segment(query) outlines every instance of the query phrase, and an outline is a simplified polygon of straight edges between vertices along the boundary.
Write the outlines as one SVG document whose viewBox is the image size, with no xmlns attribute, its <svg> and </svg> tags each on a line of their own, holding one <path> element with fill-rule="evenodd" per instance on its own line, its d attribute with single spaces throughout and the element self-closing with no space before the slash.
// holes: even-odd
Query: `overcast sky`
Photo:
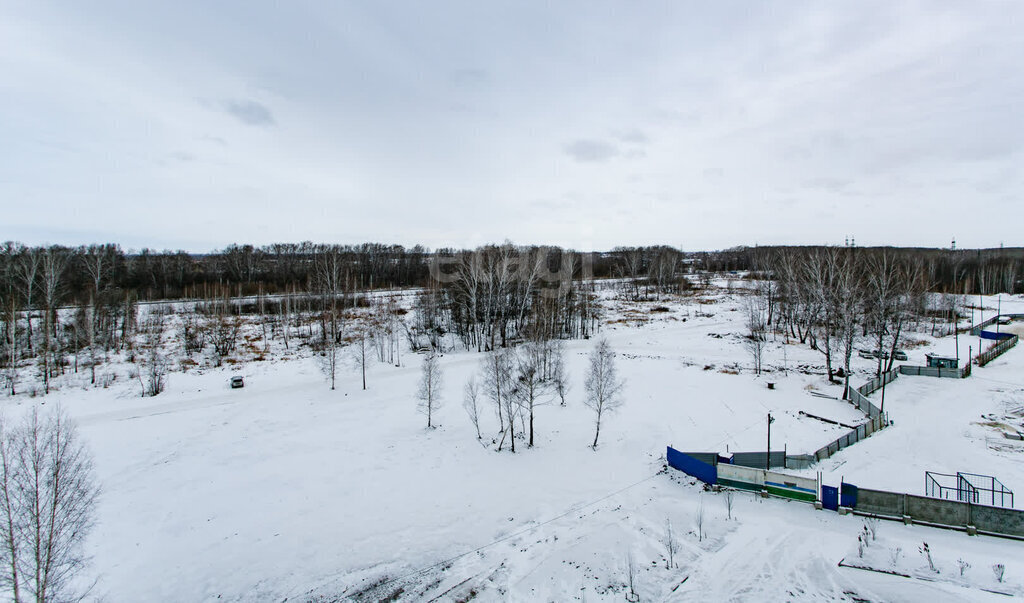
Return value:
<svg viewBox="0 0 1024 603">
<path fill-rule="evenodd" d="M 373 241 L 460 247 L 505 240 L 598 249 L 619 245 L 666 243 L 693 251 L 745 244 L 840 243 L 850 234 L 861 244 L 947 246 L 954 235 L 960 247 L 1024 245 L 1024 2 L 1003 2 L 567 2 L 287 2 L 178 0 L 174 2 L 2 0 L 0 12 L 0 239 L 71 244 L 112 241 L 126 246 L 207 251 L 234 242 L 317 241 L 347 243 Z"/>
</svg>

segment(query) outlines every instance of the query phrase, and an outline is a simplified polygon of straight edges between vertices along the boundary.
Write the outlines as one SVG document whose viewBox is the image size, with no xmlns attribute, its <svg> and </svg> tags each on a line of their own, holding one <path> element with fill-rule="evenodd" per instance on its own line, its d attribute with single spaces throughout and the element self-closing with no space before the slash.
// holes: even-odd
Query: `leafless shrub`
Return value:
<svg viewBox="0 0 1024 603">
<path fill-rule="evenodd" d="M 1004 579 L 1005 569 L 1005 565 L 1000 563 L 992 566 L 993 573 L 995 578 L 997 582 L 1002 583 Z"/>
</svg>

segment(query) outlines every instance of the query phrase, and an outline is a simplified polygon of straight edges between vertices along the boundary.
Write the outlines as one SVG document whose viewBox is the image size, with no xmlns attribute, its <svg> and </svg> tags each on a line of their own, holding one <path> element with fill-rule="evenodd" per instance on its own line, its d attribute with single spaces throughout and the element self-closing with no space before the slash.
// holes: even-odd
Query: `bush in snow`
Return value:
<svg viewBox="0 0 1024 603">
<path fill-rule="evenodd" d="M 994 564 L 992 568 L 995 578 L 997 582 L 1002 583 L 1004 578 L 1005 568 L 1004 564 Z"/>
<path fill-rule="evenodd" d="M 875 541 L 877 538 L 877 532 L 879 520 L 874 518 L 869 518 L 865 520 L 865 527 L 870 533 L 871 541 Z"/>
<path fill-rule="evenodd" d="M 925 541 L 919 549 L 919 551 L 925 558 L 927 562 L 929 569 L 935 573 L 939 573 L 934 564 L 930 553 L 930 549 L 929 545 Z"/>
<path fill-rule="evenodd" d="M 963 577 L 967 569 L 968 569 L 972 566 L 968 562 L 961 558 L 960 557 L 956 562 L 959 570 L 959 574 L 961 578 Z"/>
</svg>

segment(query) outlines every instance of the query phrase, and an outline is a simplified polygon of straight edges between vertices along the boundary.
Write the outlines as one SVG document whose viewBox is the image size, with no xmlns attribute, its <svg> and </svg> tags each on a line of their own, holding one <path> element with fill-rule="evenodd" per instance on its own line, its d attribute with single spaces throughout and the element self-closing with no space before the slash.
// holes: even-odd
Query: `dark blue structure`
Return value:
<svg viewBox="0 0 1024 603">
<path fill-rule="evenodd" d="M 678 451 L 671 447 L 667 447 L 667 452 L 666 457 L 669 465 L 674 468 L 684 472 L 708 484 L 717 484 L 717 470 L 715 466 Z"/>
</svg>

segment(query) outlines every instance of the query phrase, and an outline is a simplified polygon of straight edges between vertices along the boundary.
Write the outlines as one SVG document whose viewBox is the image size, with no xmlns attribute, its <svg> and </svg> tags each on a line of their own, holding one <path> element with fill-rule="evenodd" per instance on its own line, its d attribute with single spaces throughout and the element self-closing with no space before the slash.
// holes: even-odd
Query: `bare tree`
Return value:
<svg viewBox="0 0 1024 603">
<path fill-rule="evenodd" d="M 829 301 L 835 308 L 837 333 L 839 337 L 843 363 L 844 392 L 843 399 L 849 399 L 850 366 L 858 335 L 858 318 L 863 305 L 864 291 L 862 284 L 862 272 L 856 248 L 843 249 L 835 258 L 838 265 L 835 286 Z"/>
<path fill-rule="evenodd" d="M 566 396 L 571 388 L 568 371 L 565 365 L 565 360 L 564 345 L 561 340 L 553 340 L 551 351 L 550 376 L 551 382 L 556 393 L 558 394 L 561 406 L 566 406 Z"/>
<path fill-rule="evenodd" d="M 704 512 L 703 499 L 701 499 L 694 516 L 694 523 L 698 537 L 698 541 L 702 541 L 704 533 L 703 529 L 705 516 Z"/>
<path fill-rule="evenodd" d="M 479 388 L 475 379 L 471 377 L 469 381 L 465 384 L 464 391 L 463 407 L 466 411 L 476 431 L 478 440 L 482 438 L 479 425 Z"/>
<path fill-rule="evenodd" d="M 352 350 L 353 357 L 361 372 L 362 386 L 363 391 L 367 389 L 366 377 L 367 363 L 367 326 L 364 324 L 356 324 L 354 334 L 355 342 L 355 346 Z"/>
<path fill-rule="evenodd" d="M 591 448 L 596 449 L 600 432 L 601 422 L 605 413 L 614 411 L 621 406 L 622 402 L 620 395 L 624 385 L 623 381 L 618 378 L 614 360 L 615 354 L 607 340 L 602 338 L 597 344 L 589 356 L 590 363 L 585 382 L 585 388 L 586 394 L 584 403 L 595 412 L 595 437 Z"/>
<path fill-rule="evenodd" d="M 530 342 L 522 346 L 521 352 L 518 356 L 518 371 L 513 390 L 517 402 L 528 417 L 529 426 L 528 447 L 534 447 L 534 420 L 536 407 L 547 403 L 548 394 L 550 386 L 548 382 L 543 379 L 542 370 L 543 357 L 542 353 L 543 343 Z"/>
<path fill-rule="evenodd" d="M 420 402 L 419 407 L 422 413 L 426 415 L 428 428 L 433 427 L 432 418 L 434 413 L 441 406 L 440 389 L 442 385 L 442 373 L 437 354 L 430 352 L 424 360 L 421 366 L 421 377 L 419 385 L 418 396 Z"/>
<path fill-rule="evenodd" d="M 23 425 L 11 430 L 1 428 L 0 463 L 0 536 L 2 540 L 3 582 L 16 602 L 29 598 L 37 602 L 79 600 L 88 593 L 76 590 L 82 585 L 81 573 L 88 561 L 81 547 L 93 523 L 95 505 L 98 494 L 90 455 L 78 438 L 74 425 L 60 408 L 43 418 L 35 409 L 26 419 Z"/>
<path fill-rule="evenodd" d="M 16 440 L 20 433 L 10 431 L 0 416 L 0 518 L 2 522 L 0 526 L 0 562 L 2 569 L 0 576 L 0 587 L 10 592 L 15 603 L 20 603 L 19 551 L 21 543 L 20 523 L 23 519 L 17 489 L 19 479 L 17 474 L 20 449 Z"/>
<path fill-rule="evenodd" d="M 137 356 L 139 379 L 142 385 L 142 396 L 156 396 L 164 390 L 166 382 L 166 376 L 170 369 L 171 362 L 169 356 L 163 348 L 164 314 L 162 308 L 158 307 L 153 310 L 143 326 L 142 331 L 143 338 L 142 347 Z"/>
<path fill-rule="evenodd" d="M 322 335 L 321 348 L 317 356 L 317 360 L 321 370 L 328 379 L 331 386 L 331 390 L 335 390 L 336 386 L 336 375 L 339 362 L 339 347 L 338 334 L 330 331 L 325 331 Z M 337 324 L 337 319 L 330 319 L 321 322 L 321 329 L 333 329 Z"/>
<path fill-rule="evenodd" d="M 742 306 L 746 329 L 744 344 L 751 357 L 755 374 L 760 375 L 762 368 L 763 351 L 766 343 L 766 311 L 763 304 L 765 299 L 759 295 L 748 295 L 743 299 Z"/>
<path fill-rule="evenodd" d="M 819 351 L 824 355 L 828 380 L 832 382 L 834 377 L 833 360 L 837 342 L 835 338 L 837 313 L 833 294 L 839 270 L 836 260 L 839 250 L 835 248 L 827 248 L 823 250 L 814 251 L 806 257 L 803 266 L 803 274 L 806 285 L 807 312 L 808 312 L 811 347 Z"/>
<path fill-rule="evenodd" d="M 724 495 L 727 512 L 727 519 L 731 521 L 734 505 L 734 491 L 730 489 L 725 491 Z"/>
<path fill-rule="evenodd" d="M 19 251 L 15 265 L 15 274 L 22 284 L 22 295 L 26 312 L 26 342 L 29 352 L 33 350 L 32 335 L 32 324 L 31 324 L 34 296 L 41 263 L 41 250 L 33 248 L 24 248 Z"/>
<path fill-rule="evenodd" d="M 636 586 L 637 570 L 634 556 L 631 550 L 627 554 L 626 564 L 627 580 L 629 591 L 627 594 L 627 600 L 632 601 L 638 601 L 639 597 L 635 590 Z"/>
<path fill-rule="evenodd" d="M 69 257 L 65 250 L 57 247 L 49 247 L 44 250 L 42 256 L 42 279 L 45 308 L 44 327 L 43 372 L 45 392 L 49 393 L 51 372 L 55 369 L 52 365 L 55 355 L 53 343 L 53 335 L 56 328 L 54 322 L 57 316 L 57 305 L 63 291 L 63 276 Z"/>
<path fill-rule="evenodd" d="M 220 366 L 224 358 L 235 350 L 239 334 L 241 330 L 241 317 L 232 315 L 232 311 L 229 300 L 225 298 L 215 303 L 214 315 L 211 319 L 211 326 L 208 330 L 212 346 L 216 366 Z"/>
<path fill-rule="evenodd" d="M 186 356 L 190 356 L 195 353 L 202 351 L 206 344 L 207 332 L 205 321 L 201 320 L 195 311 L 186 309 L 183 314 L 181 320 L 181 335 L 184 352 Z"/>
<path fill-rule="evenodd" d="M 511 451 L 515 452 L 513 415 L 515 406 L 512 395 L 513 370 L 511 352 L 506 348 L 500 348 L 490 352 L 482 361 L 481 368 L 483 375 L 483 390 L 494 404 L 496 413 L 499 420 L 499 427 L 502 437 L 498 449 L 501 450 L 507 435 L 511 434 Z"/>
<path fill-rule="evenodd" d="M 3 309 L 5 314 L 7 327 L 6 340 L 8 354 L 7 383 L 10 395 L 16 395 L 16 391 L 18 355 L 17 323 L 18 309 L 15 296 L 13 290 Z"/>
<path fill-rule="evenodd" d="M 666 547 L 667 556 L 666 563 L 666 569 L 671 569 L 675 567 L 674 556 L 678 549 L 679 544 L 674 535 L 670 519 L 666 519 L 666 530 L 664 543 Z"/>
</svg>

